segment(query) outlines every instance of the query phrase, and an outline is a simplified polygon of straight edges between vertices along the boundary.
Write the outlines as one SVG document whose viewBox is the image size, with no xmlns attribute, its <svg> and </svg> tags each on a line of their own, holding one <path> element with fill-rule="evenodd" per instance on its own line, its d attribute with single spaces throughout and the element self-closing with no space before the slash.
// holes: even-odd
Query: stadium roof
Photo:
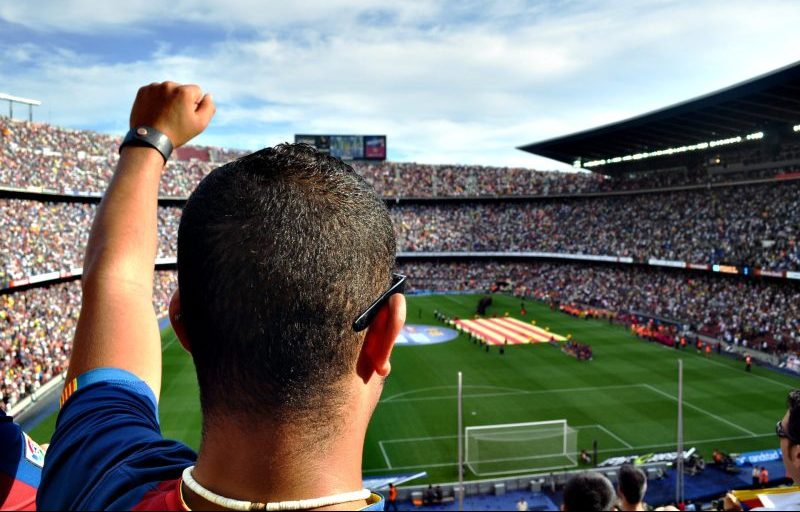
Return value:
<svg viewBox="0 0 800 512">
<path fill-rule="evenodd" d="M 572 134 L 522 146 L 518 149 L 567 163 L 610 160 L 632 155 L 740 137 L 785 125 L 791 126 L 800 123 L 800 61 L 780 69 L 718 91 L 619 122 Z M 602 165 L 592 170 L 611 171 L 614 165 Z"/>
</svg>

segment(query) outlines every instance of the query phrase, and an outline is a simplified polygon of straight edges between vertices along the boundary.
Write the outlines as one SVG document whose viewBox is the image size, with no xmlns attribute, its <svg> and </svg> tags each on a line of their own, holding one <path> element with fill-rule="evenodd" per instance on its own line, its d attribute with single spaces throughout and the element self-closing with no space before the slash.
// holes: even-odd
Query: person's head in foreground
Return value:
<svg viewBox="0 0 800 512">
<path fill-rule="evenodd" d="M 800 484 L 800 390 L 792 390 L 789 394 L 787 400 L 787 411 L 784 416 L 776 425 L 776 433 L 779 437 L 782 456 L 787 476 L 791 477 L 795 484 Z"/>
<path fill-rule="evenodd" d="M 800 390 L 791 390 L 787 398 L 787 410 L 783 418 L 776 423 L 776 434 L 780 441 L 781 452 L 786 475 L 792 479 L 795 485 L 800 484 Z M 731 492 L 724 497 L 724 510 L 742 510 L 742 506 Z M 764 467 L 758 467 L 758 471 L 763 471 Z"/>
<path fill-rule="evenodd" d="M 647 479 L 645 473 L 639 468 L 629 464 L 626 464 L 620 467 L 618 474 L 618 494 L 620 502 L 620 509 L 626 511 L 639 511 L 644 510 L 643 503 L 647 488 Z"/>
<path fill-rule="evenodd" d="M 566 484 L 564 491 L 562 510 L 567 511 L 604 511 L 611 510 L 615 502 L 616 496 L 611 482 L 604 476 L 595 472 L 585 472 L 574 476 Z"/>
<path fill-rule="evenodd" d="M 396 241 L 387 208 L 374 191 L 351 167 L 304 144 L 286 144 L 260 151 L 216 169 L 199 184 L 183 209 L 178 238 L 178 292 L 172 301 L 170 315 L 178 337 L 195 360 L 203 417 L 203 444 L 194 474 L 197 480 L 256 499 L 275 482 L 296 482 L 289 490 L 272 489 L 281 496 L 292 495 L 309 470 L 325 468 L 331 480 L 350 480 L 360 484 L 361 455 L 366 429 L 390 370 L 389 356 L 406 316 L 404 297 L 387 291 L 401 291 L 400 276 L 394 275 Z M 268 472 L 237 473 L 230 471 L 232 438 L 243 441 L 241 457 L 273 461 Z"/>
<path fill-rule="evenodd" d="M 122 143 L 117 168 L 100 204 L 87 244 L 82 279 L 82 304 L 60 411 L 36 501 L 39 509 L 238 510 L 341 508 L 383 508 L 379 497 L 362 488 L 361 461 L 367 427 L 390 369 L 389 356 L 405 319 L 404 277 L 393 274 L 396 244 L 388 209 L 372 189 L 351 167 L 306 145 L 282 145 L 254 153 L 215 170 L 200 183 L 184 207 L 178 237 L 178 289 L 170 305 L 170 319 L 176 335 L 194 359 L 200 393 L 202 436 L 198 455 L 182 442 L 164 438 L 159 426 L 158 401 L 162 386 L 162 345 L 152 299 L 154 258 L 158 247 L 157 193 L 172 147 L 182 146 L 205 129 L 216 111 L 212 98 L 197 86 L 164 81 L 140 88 L 131 110 L 130 131 Z M 193 383 L 175 383 L 172 393 L 182 386 L 191 390 Z"/>
</svg>

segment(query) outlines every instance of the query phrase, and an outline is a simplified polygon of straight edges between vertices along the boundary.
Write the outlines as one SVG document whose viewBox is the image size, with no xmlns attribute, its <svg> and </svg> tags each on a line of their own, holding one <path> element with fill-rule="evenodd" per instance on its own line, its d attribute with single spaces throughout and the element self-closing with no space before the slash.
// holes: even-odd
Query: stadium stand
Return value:
<svg viewBox="0 0 800 512">
<path fill-rule="evenodd" d="M 580 200 L 558 200 L 543 202 L 472 204 L 399 205 L 392 208 L 400 251 L 539 251 L 632 257 L 637 261 L 646 261 L 650 258 L 712 264 L 744 264 L 776 270 L 792 270 L 800 268 L 800 246 L 797 239 L 800 215 L 800 184 L 788 181 L 770 185 L 734 187 L 706 190 L 589 198 Z"/>
<path fill-rule="evenodd" d="M 65 271 L 82 266 L 85 247 L 96 208 L 95 204 L 68 202 L 48 202 L 12 199 L 0 199 L 0 229 L 4 234 L 0 247 L 0 282 L 56 271 Z M 178 224 L 180 219 L 180 209 L 173 207 L 160 207 L 159 212 L 159 257 L 175 257 Z"/>
<path fill-rule="evenodd" d="M 800 271 L 800 181 L 786 180 L 772 184 L 738 186 L 692 191 L 525 202 L 514 202 L 423 204 L 407 203 L 391 204 L 400 252 L 435 251 L 541 251 L 557 253 L 628 257 L 640 262 L 656 259 L 708 264 L 748 265 L 774 271 Z M 7 235 L 0 244 L 0 282 L 55 271 L 68 270 L 82 265 L 83 250 L 94 214 L 95 205 L 86 203 L 46 202 L 18 199 L 0 199 L 0 228 Z M 160 257 L 174 257 L 180 207 L 162 206 L 159 211 Z"/>
<path fill-rule="evenodd" d="M 11 407 L 26 395 L 36 390 L 67 367 L 72 341 L 80 307 L 80 281 L 71 281 L 49 286 L 36 287 L 20 292 L 0 296 L 0 408 L 5 409 Z M 174 271 L 156 272 L 153 304 L 160 318 L 166 316 L 171 295 L 177 285 L 177 276 Z"/>
<path fill-rule="evenodd" d="M 709 160 L 692 166 L 614 178 L 592 173 L 562 173 L 538 171 L 532 169 L 465 165 L 434 165 L 388 162 L 371 163 L 355 162 L 354 166 L 384 197 L 401 198 L 531 196 L 573 195 L 654 189 L 769 178 L 782 173 L 794 172 L 800 162 L 800 145 L 789 140 L 770 153 L 758 149 L 724 148 Z M 119 138 L 83 130 L 70 130 L 46 124 L 0 118 L 0 185 L 26 189 L 38 187 L 67 195 L 92 193 L 97 194 L 104 190 L 116 161 Z M 171 197 L 186 197 L 197 182 L 217 164 L 241 156 L 244 152 L 213 148 L 192 148 L 188 151 L 176 153 L 167 166 L 160 195 Z"/>
</svg>

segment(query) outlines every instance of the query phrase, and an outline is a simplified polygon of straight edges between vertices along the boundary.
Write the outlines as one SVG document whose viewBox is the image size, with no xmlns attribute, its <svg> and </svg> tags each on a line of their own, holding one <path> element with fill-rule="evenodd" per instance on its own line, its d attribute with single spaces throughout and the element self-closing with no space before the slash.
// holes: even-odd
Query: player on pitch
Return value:
<svg viewBox="0 0 800 512">
<path fill-rule="evenodd" d="M 405 319 L 404 277 L 393 273 L 396 245 L 388 210 L 372 188 L 347 165 L 306 145 L 284 145 L 254 153 L 213 171 L 198 185 L 183 210 L 178 239 L 178 290 L 170 305 L 170 318 L 176 334 L 195 362 L 202 408 L 202 442 L 198 455 L 179 442 L 164 439 L 159 430 L 157 405 L 161 384 L 161 342 L 151 301 L 157 243 L 157 198 L 161 176 L 171 148 L 183 145 L 205 129 L 215 112 L 213 100 L 196 86 L 167 82 L 140 88 L 132 109 L 129 133 L 123 143 L 116 171 L 96 214 L 86 252 L 82 284 L 83 300 L 61 411 L 47 457 L 37 502 L 40 509 L 238 510 L 289 509 L 383 509 L 383 499 L 362 488 L 361 469 L 363 444 L 368 424 L 390 370 L 389 356 Z"/>
</svg>

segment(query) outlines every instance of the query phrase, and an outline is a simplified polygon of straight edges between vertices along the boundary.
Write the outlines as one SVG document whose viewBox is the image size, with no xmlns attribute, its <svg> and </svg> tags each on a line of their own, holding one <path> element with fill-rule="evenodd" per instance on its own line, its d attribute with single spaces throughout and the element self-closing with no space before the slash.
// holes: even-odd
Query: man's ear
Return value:
<svg viewBox="0 0 800 512">
<path fill-rule="evenodd" d="M 373 373 L 383 377 L 387 377 L 391 370 L 390 357 L 395 342 L 405 322 L 406 314 L 406 304 L 405 297 L 401 294 L 396 294 L 391 296 L 385 305 L 381 308 L 368 328 L 362 347 L 357 366 L 358 375 L 367 383 Z"/>
<path fill-rule="evenodd" d="M 181 314 L 181 307 L 179 290 L 176 290 L 172 295 L 169 306 L 169 316 L 170 322 L 176 335 L 184 349 L 191 354 L 191 346 L 187 335 L 185 326 L 182 321 Z"/>
</svg>

